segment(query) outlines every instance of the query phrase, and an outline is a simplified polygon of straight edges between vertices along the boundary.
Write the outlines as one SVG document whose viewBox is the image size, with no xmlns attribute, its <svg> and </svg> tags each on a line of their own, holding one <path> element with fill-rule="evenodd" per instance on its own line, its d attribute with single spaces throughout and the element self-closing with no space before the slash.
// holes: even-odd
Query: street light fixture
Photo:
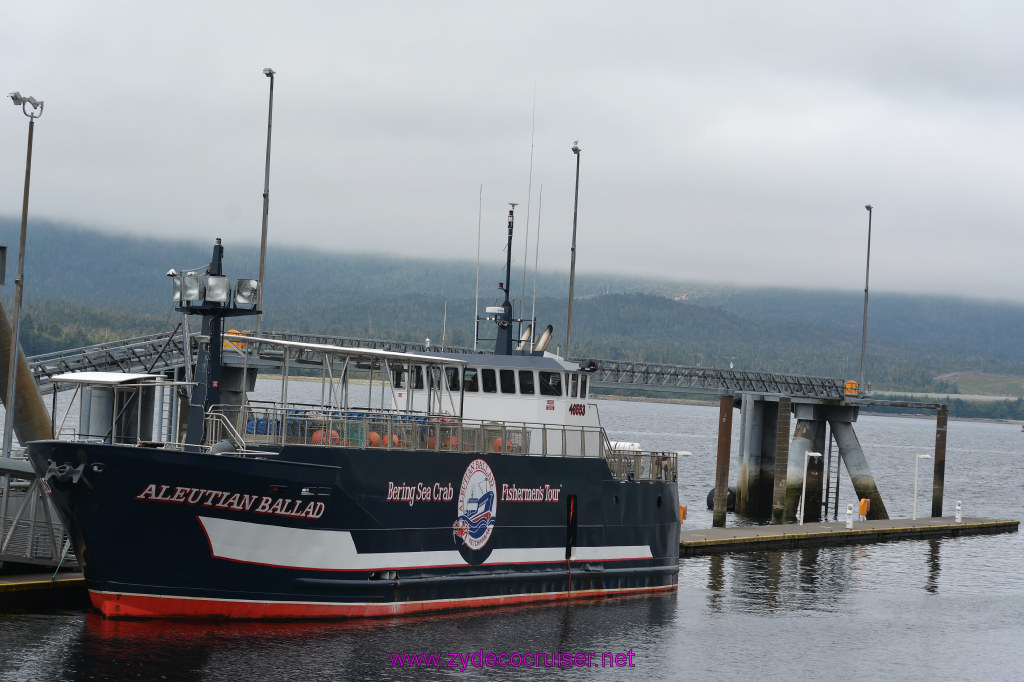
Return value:
<svg viewBox="0 0 1024 682">
<path fill-rule="evenodd" d="M 16 393 L 15 389 L 19 343 L 20 312 L 23 296 L 25 250 L 33 137 L 35 119 L 41 117 L 45 103 L 30 96 L 26 97 L 16 91 L 9 94 L 14 104 L 21 107 L 24 114 L 30 119 L 28 134 L 27 154 L 19 250 L 18 269 L 15 285 L 16 289 L 15 294 L 7 389 L 4 403 L 6 411 L 3 436 L 3 457 L 10 457 L 13 434 L 12 430 Z"/>
<path fill-rule="evenodd" d="M 571 149 L 576 157 L 576 175 L 572 238 L 571 249 L 570 286 L 569 293 L 568 312 L 565 355 L 566 359 L 570 357 L 570 342 L 574 281 L 574 276 L 576 253 L 576 236 L 577 226 L 580 162 L 580 154 L 581 150 L 576 139 Z"/>
<path fill-rule="evenodd" d="M 274 78 L 276 72 L 267 66 L 262 72 L 270 79 L 269 98 L 268 125 L 265 170 L 265 184 L 263 196 L 263 207 L 258 285 L 256 292 L 256 309 L 262 311 L 262 301 L 264 286 L 265 254 L 266 248 L 269 205 L 269 185 L 271 144 Z M 262 312 L 257 319 L 257 336 L 260 335 L 262 324 Z"/>
<path fill-rule="evenodd" d="M 820 458 L 822 457 L 821 453 L 807 452 L 805 454 L 803 472 L 803 483 L 800 502 L 799 525 L 803 525 L 804 519 L 804 512 L 806 488 L 806 483 L 809 458 Z"/>
<path fill-rule="evenodd" d="M 870 259 L 871 228 L 872 224 L 873 206 L 869 204 L 864 206 L 868 212 L 869 218 L 867 248 L 866 269 L 864 295 L 864 304 L 860 368 L 860 372 L 858 390 L 859 394 L 864 394 L 864 372 L 866 341 L 866 334 L 868 303 L 868 290 Z"/>
<path fill-rule="evenodd" d="M 913 512 L 912 520 L 916 520 L 918 484 L 918 478 L 919 464 L 921 459 L 931 459 L 931 454 L 917 454 L 915 461 L 915 478 L 914 489 Z"/>
</svg>

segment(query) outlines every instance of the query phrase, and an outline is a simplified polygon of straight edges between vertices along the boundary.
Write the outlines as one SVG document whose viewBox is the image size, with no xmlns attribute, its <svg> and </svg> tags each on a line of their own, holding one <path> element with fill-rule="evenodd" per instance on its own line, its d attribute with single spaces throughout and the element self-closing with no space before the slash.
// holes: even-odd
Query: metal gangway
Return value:
<svg viewBox="0 0 1024 682">
<path fill-rule="evenodd" d="M 649 391 L 725 395 L 741 392 L 764 393 L 823 400 L 841 400 L 845 398 L 843 382 L 839 379 L 746 370 L 725 369 L 646 362 L 594 359 L 582 359 L 580 364 L 592 374 L 592 386 L 603 388 L 635 388 Z M 62 373 L 84 371 L 156 372 L 182 367 L 186 359 L 181 334 L 160 333 L 31 357 L 29 361 L 32 373 L 41 391 L 47 394 L 53 390 L 51 377 Z M 460 347 L 444 347 L 407 342 L 286 332 L 263 332 L 264 337 L 276 340 L 417 353 L 441 350 L 460 353 L 475 353 L 472 349 Z"/>
</svg>

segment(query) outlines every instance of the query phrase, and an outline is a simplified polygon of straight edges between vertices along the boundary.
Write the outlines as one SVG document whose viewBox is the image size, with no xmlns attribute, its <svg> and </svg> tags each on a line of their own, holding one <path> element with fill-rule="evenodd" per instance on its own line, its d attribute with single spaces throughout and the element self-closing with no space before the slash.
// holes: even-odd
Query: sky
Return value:
<svg viewBox="0 0 1024 682">
<path fill-rule="evenodd" d="M 73 2 L 5 2 L 0 9 L 0 86 L 46 102 L 34 134 L 29 219 L 65 221 L 108 232 L 259 246 L 270 84 L 262 69 L 275 69 L 268 245 L 465 261 L 503 262 L 508 202 L 518 202 L 512 267 L 569 270 L 578 139 L 580 151 L 576 271 L 760 286 L 863 290 L 871 203 L 871 291 L 921 292 L 1024 301 L 1019 272 L 1019 226 L 1024 215 L 1024 39 L 1024 4 L 1013 2 L 876 1 L 584 2 L 329 1 Z M 0 216 L 21 216 L 28 121 L 10 102 L 0 109 Z"/>
</svg>

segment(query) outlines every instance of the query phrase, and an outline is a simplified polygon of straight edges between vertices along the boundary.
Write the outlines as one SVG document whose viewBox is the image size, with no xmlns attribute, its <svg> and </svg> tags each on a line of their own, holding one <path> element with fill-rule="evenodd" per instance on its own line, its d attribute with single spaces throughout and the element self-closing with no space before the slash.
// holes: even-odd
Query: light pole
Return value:
<svg viewBox="0 0 1024 682">
<path fill-rule="evenodd" d="M 864 304 L 861 351 L 860 366 L 860 372 L 858 390 L 859 394 L 864 394 L 864 372 L 866 341 L 866 334 L 868 303 L 870 256 L 871 231 L 873 207 L 869 204 L 864 206 L 868 212 L 869 218 L 867 248 L 866 269 L 864 295 Z"/>
<path fill-rule="evenodd" d="M 565 357 L 570 358 L 570 343 L 572 312 L 574 281 L 574 276 L 576 253 L 576 233 L 578 209 L 578 197 L 580 165 L 580 150 L 577 139 L 571 149 L 576 157 L 576 176 L 572 238 L 571 247 L 570 285 L 569 292 L 568 313 L 566 339 Z"/>
<path fill-rule="evenodd" d="M 821 458 L 821 453 L 807 452 L 805 454 L 803 473 L 803 483 L 800 502 L 799 525 L 803 525 L 806 488 L 806 483 L 809 458 Z"/>
<path fill-rule="evenodd" d="M 915 461 L 915 477 L 914 490 L 913 513 L 912 520 L 916 520 L 918 481 L 919 464 L 921 459 L 931 459 L 931 455 L 927 454 L 917 454 Z"/>
<path fill-rule="evenodd" d="M 22 96 L 19 92 L 14 92 L 9 95 L 15 105 L 20 105 L 24 114 L 30 118 L 28 134 L 27 154 L 17 277 L 15 281 L 15 292 L 7 390 L 5 400 L 5 416 L 3 440 L 3 457 L 10 457 L 13 431 L 14 402 L 16 398 L 15 389 L 19 343 L 20 310 L 23 296 L 25 250 L 33 136 L 35 119 L 40 117 L 43 112 L 44 102 L 31 97 Z M 26 107 L 31 106 L 31 111 Z"/>
<path fill-rule="evenodd" d="M 264 286 L 265 258 L 269 204 L 269 185 L 273 100 L 274 82 L 275 71 L 268 67 L 262 71 L 270 80 L 268 122 L 265 171 L 265 184 L 263 198 L 262 224 L 259 271 L 259 279 L 257 287 L 257 303 L 256 308 L 261 311 L 257 319 L 257 336 L 259 336 L 262 328 L 262 303 Z"/>
</svg>

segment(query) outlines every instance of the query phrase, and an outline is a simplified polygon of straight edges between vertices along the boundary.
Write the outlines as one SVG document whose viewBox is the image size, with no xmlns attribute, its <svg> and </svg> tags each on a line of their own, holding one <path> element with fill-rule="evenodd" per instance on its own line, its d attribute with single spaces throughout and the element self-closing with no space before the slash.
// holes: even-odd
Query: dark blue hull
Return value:
<svg viewBox="0 0 1024 682">
<path fill-rule="evenodd" d="M 375 450 L 329 446 L 288 446 L 263 459 L 114 445 L 43 441 L 28 445 L 34 468 L 47 479 L 54 503 L 71 535 L 94 604 L 106 615 L 128 617 L 280 618 L 374 616 L 674 588 L 677 584 L 679 535 L 678 496 L 675 481 L 615 481 L 605 459 L 526 456 L 517 454 Z"/>
</svg>

